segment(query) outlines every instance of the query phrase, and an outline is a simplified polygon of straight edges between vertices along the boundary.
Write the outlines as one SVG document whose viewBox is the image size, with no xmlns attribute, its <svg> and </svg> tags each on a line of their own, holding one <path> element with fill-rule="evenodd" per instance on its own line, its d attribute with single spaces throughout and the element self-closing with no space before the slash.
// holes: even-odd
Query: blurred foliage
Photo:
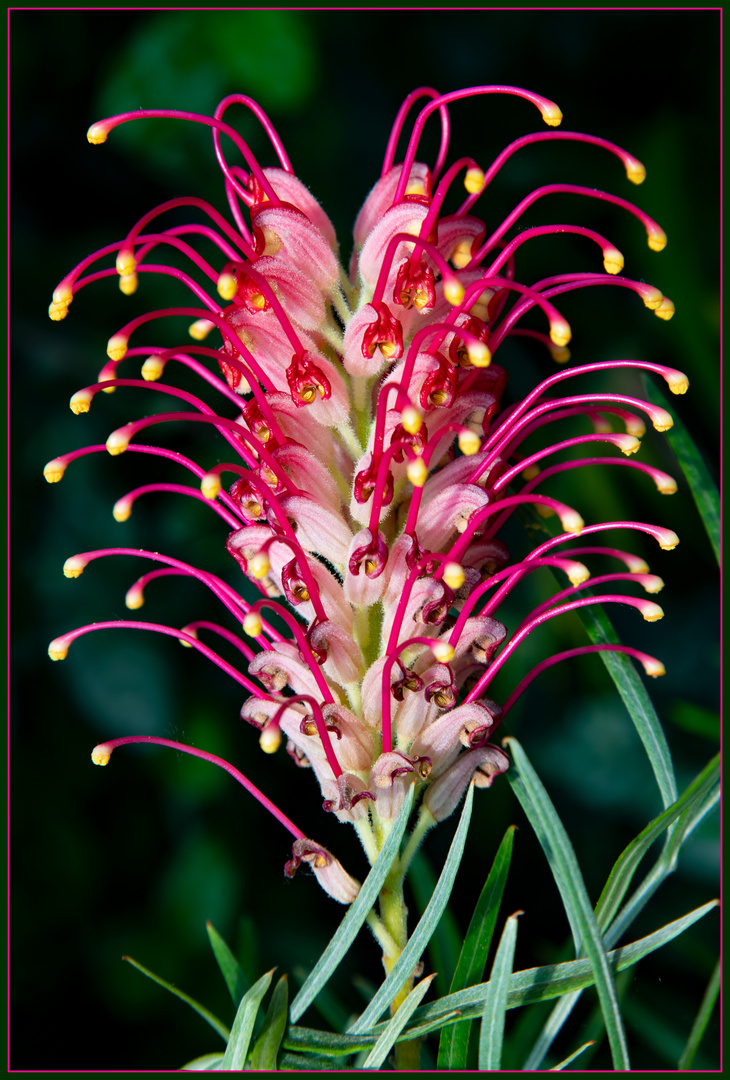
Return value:
<svg viewBox="0 0 730 1080">
<path fill-rule="evenodd" d="M 675 320 L 662 324 L 622 289 L 579 291 L 560 306 L 574 329 L 573 361 L 635 356 L 688 370 L 692 390 L 676 406 L 713 469 L 718 449 L 719 16 L 711 11 L 386 12 L 67 10 L 10 12 L 11 258 L 12 603 L 14 640 L 11 662 L 12 859 L 11 1065 L 16 1069 L 170 1069 L 214 1047 L 205 1024 L 119 959 L 129 953 L 230 1020 L 230 1002 L 210 956 L 204 922 L 210 918 L 235 950 L 250 981 L 275 964 L 283 971 L 312 967 L 342 914 L 310 878 L 282 879 L 288 840 L 230 780 L 199 761 L 133 748 L 106 770 L 91 769 L 88 754 L 102 733 L 153 732 L 186 739 L 242 764 L 252 779 L 337 852 L 348 846 L 355 875 L 366 869 L 351 836 L 321 814 L 311 775 L 262 755 L 238 718 L 240 691 L 173 640 L 113 631 L 77 643 L 64 664 L 50 665 L 46 643 L 73 625 L 125 616 L 123 594 L 142 569 L 128 559 L 106 560 L 72 582 L 60 576 L 67 555 L 107 544 L 144 545 L 236 577 L 222 549 L 223 531 L 207 509 L 169 496 L 139 506 L 124 527 L 110 518 L 114 499 L 151 475 L 140 455 L 86 457 L 53 489 L 41 478 L 42 464 L 59 453 L 95 440 L 161 400 L 150 393 L 121 391 L 96 402 L 89 416 L 74 419 L 64 406 L 72 391 L 94 379 L 109 335 L 145 302 L 145 289 L 130 302 L 108 281 L 87 289 L 60 327 L 44 314 L 54 285 L 84 255 L 124 234 L 147 209 L 177 194 L 198 194 L 226 209 L 208 131 L 171 122 L 128 124 L 100 148 L 85 144 L 85 128 L 107 113 L 142 107 L 173 107 L 208 113 L 226 92 L 250 93 L 271 114 L 296 169 L 331 214 L 347 256 L 350 224 L 378 171 L 392 121 L 403 97 L 418 84 L 448 89 L 487 82 L 523 85 L 560 102 L 566 129 L 594 132 L 624 145 L 645 163 L 649 179 L 637 192 L 603 151 L 567 143 L 520 152 L 497 178 L 481 213 L 504 215 L 536 184 L 570 180 L 633 198 L 666 228 L 670 244 L 659 257 L 648 251 L 638 222 L 600 204 L 552 197 L 531 209 L 523 224 L 578 220 L 613 239 L 626 255 L 626 273 L 658 284 L 678 305 Z M 564 819 L 592 890 L 599 887 L 618 852 L 658 808 L 658 798 L 625 713 L 598 661 L 582 658 L 542 674 L 510 717 Z M 712 554 L 685 487 L 668 501 L 624 470 L 605 469 L 586 482 L 566 473 L 558 496 L 579 506 L 587 520 L 637 516 L 677 529 L 683 543 L 668 555 L 647 542 L 640 552 L 666 580 L 664 622 L 650 628 L 630 616 L 615 619 L 623 639 L 664 659 L 668 676 L 650 687 L 672 746 L 681 787 L 704 765 L 717 729 L 718 610 Z M 537 842 L 505 784 L 479 794 L 453 907 L 463 931 L 505 828 L 519 824 L 504 911 L 524 908 L 516 966 L 558 958 L 569 928 Z M 674 1068 L 667 1031 L 688 1032 L 715 962 L 715 930 L 708 919 L 639 967 L 625 993 L 639 1035 L 633 1068 Z M 485 164 L 512 139 L 540 126 L 526 102 L 495 97 L 454 108 L 452 158 L 468 152 Z M 711 898 L 717 886 L 717 824 L 711 820 L 699 830 L 677 872 L 636 924 L 637 936 Z M 177 624 L 216 615 L 214 604 L 188 581 L 165 579 L 149 590 L 150 618 Z M 593 267 L 594 251 L 568 236 L 523 249 L 524 279 Z M 365 934 L 331 988 L 349 1011 L 362 1007 L 354 978 L 380 983 L 380 961 Z M 540 351 L 517 338 L 504 359 L 516 392 L 551 369 Z M 544 653 L 546 639 L 535 635 L 494 684 L 502 697 Z M 504 618 L 512 626 L 554 586 L 535 579 L 514 596 Z M 242 109 L 230 114 L 266 165 L 274 160 L 259 128 Z M 641 458 L 675 473 L 663 439 L 650 432 Z M 440 868 L 454 830 L 451 822 L 435 831 L 426 850 Z M 187 435 L 191 456 L 213 464 L 217 448 L 197 431 Z M 553 626 L 562 649 L 584 642 L 577 619 Z M 716 1019 L 694 1064 L 716 1068 Z M 580 1040 L 592 1018 L 588 999 L 571 1022 L 570 1039 Z M 427 125 L 422 153 L 432 161 L 439 135 Z M 177 286 L 165 284 L 153 296 L 178 298 Z M 591 1059 L 592 1069 L 606 1066 L 605 1045 Z M 509 540 L 517 552 L 525 541 L 515 526 Z M 517 1038 L 521 1016 L 507 1023 Z"/>
</svg>

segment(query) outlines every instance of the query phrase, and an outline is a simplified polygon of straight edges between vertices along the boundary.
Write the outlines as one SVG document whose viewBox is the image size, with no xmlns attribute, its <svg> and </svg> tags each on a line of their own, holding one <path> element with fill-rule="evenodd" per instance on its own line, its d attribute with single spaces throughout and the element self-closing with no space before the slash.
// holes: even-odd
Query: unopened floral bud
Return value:
<svg viewBox="0 0 730 1080">
<path fill-rule="evenodd" d="M 125 603 L 128 609 L 132 610 L 136 610 L 142 607 L 145 601 L 143 589 L 141 585 L 137 582 L 128 590 L 125 596 Z"/>
<path fill-rule="evenodd" d="M 107 346 L 107 354 L 112 361 L 118 362 L 125 356 L 128 345 L 128 338 L 122 334 L 115 334 L 109 340 Z"/>
<path fill-rule="evenodd" d="M 94 395 L 88 390 L 80 390 L 73 394 L 70 400 L 69 405 L 71 410 L 76 416 L 88 412 Z"/>
<path fill-rule="evenodd" d="M 567 345 L 572 336 L 572 332 L 568 323 L 562 319 L 553 319 L 550 324 L 550 329 L 549 336 L 554 345 L 561 347 Z"/>
<path fill-rule="evenodd" d="M 145 381 L 156 381 L 160 379 L 164 372 L 165 365 L 158 356 L 153 355 L 147 358 L 144 362 L 141 368 L 141 372 L 142 376 Z"/>
<path fill-rule="evenodd" d="M 435 658 L 441 663 L 445 664 L 451 661 L 454 656 L 454 650 L 453 646 L 446 642 L 442 641 L 437 641 L 431 646 L 431 650 Z"/>
<path fill-rule="evenodd" d="M 491 363 L 491 352 L 483 342 L 472 342 L 467 345 L 467 354 L 471 365 L 477 368 L 487 368 Z"/>
<path fill-rule="evenodd" d="M 270 569 L 270 563 L 268 555 L 264 552 L 257 552 L 249 559 L 248 568 L 251 575 L 255 578 L 260 580 L 266 577 Z"/>
<path fill-rule="evenodd" d="M 464 179 L 464 188 L 471 194 L 477 194 L 483 189 L 485 178 L 484 172 L 478 166 L 473 166 L 467 169 Z"/>
<path fill-rule="evenodd" d="M 124 452 L 128 447 L 130 440 L 130 434 L 128 430 L 128 426 L 113 431 L 106 440 L 106 449 L 110 455 L 116 456 Z"/>
<path fill-rule="evenodd" d="M 188 327 L 188 334 L 195 340 L 200 341 L 205 340 L 212 330 L 216 329 L 216 324 L 209 320 L 203 319 L 197 320 Z"/>
<path fill-rule="evenodd" d="M 110 759 L 112 751 L 104 744 L 98 744 L 93 750 L 91 756 L 92 761 L 95 765 L 102 766 L 106 766 Z"/>
<path fill-rule="evenodd" d="M 625 435 L 616 435 L 615 440 L 616 444 L 624 455 L 630 456 L 637 452 L 641 446 L 641 442 L 635 435 L 626 433 Z"/>
<path fill-rule="evenodd" d="M 48 311 L 49 316 L 52 321 L 62 321 L 68 314 L 69 305 L 66 303 L 54 302 L 49 305 Z"/>
<path fill-rule="evenodd" d="M 44 477 L 48 483 L 58 483 L 63 477 L 66 466 L 63 460 L 56 458 L 48 462 L 44 467 L 43 473 Z"/>
<path fill-rule="evenodd" d="M 614 275 L 620 273 L 624 266 L 624 258 L 621 252 L 617 249 L 613 247 L 608 247 L 604 249 L 603 256 L 604 267 L 607 273 Z"/>
<path fill-rule="evenodd" d="M 57 661 L 65 659 L 68 653 L 68 642 L 63 638 L 58 638 L 51 642 L 48 647 L 48 654 L 51 660 Z"/>
<path fill-rule="evenodd" d="M 421 457 L 418 457 L 412 460 L 409 460 L 406 471 L 408 479 L 414 486 L 419 488 L 424 486 L 428 477 L 428 469 Z"/>
<path fill-rule="evenodd" d="M 203 495 L 206 499 L 212 500 L 216 498 L 220 491 L 222 486 L 219 473 L 207 473 L 201 480 L 200 488 Z"/>
<path fill-rule="evenodd" d="M 682 371 L 671 369 L 666 369 L 664 376 L 670 390 L 674 395 L 683 395 L 687 390 L 689 386 L 689 381 L 687 376 Z"/>
<path fill-rule="evenodd" d="M 655 430 L 663 432 L 672 428 L 674 424 L 673 418 L 669 412 L 662 408 L 654 406 L 652 409 L 651 419 Z"/>
<path fill-rule="evenodd" d="M 647 675 L 653 678 L 661 677 L 666 674 L 666 670 L 664 664 L 654 658 L 646 657 L 642 660 L 642 664 Z"/>
<path fill-rule="evenodd" d="M 463 567 L 458 563 L 450 562 L 445 565 L 443 575 L 443 580 L 452 590 L 456 591 L 463 585 L 465 578 Z"/>
<path fill-rule="evenodd" d="M 129 296 L 134 295 L 138 288 L 139 282 L 138 273 L 132 273 L 119 278 L 119 289 L 123 295 Z"/>
<path fill-rule="evenodd" d="M 282 736 L 280 728 L 278 724 L 267 723 L 264 727 L 261 732 L 259 739 L 259 744 L 262 750 L 268 754 L 274 754 L 279 748 L 282 741 Z"/>
<path fill-rule="evenodd" d="M 238 288 L 236 278 L 231 273 L 222 273 L 219 278 L 216 287 L 218 293 L 224 300 L 231 301 L 236 295 Z"/>
<path fill-rule="evenodd" d="M 584 529 L 585 523 L 581 516 L 575 511 L 569 508 L 564 508 L 559 511 L 560 520 L 562 525 L 566 532 L 578 534 Z"/>
<path fill-rule="evenodd" d="M 406 406 L 401 413 L 401 423 L 406 432 L 410 434 L 416 434 L 421 428 L 423 421 L 420 413 L 413 406 Z"/>
<path fill-rule="evenodd" d="M 665 321 L 671 320 L 675 313 L 675 306 L 672 300 L 665 296 L 664 296 L 659 306 L 654 309 L 654 315 Z"/>
<path fill-rule="evenodd" d="M 132 513 L 132 501 L 127 497 L 123 497 L 114 504 L 112 512 L 114 518 L 117 522 L 122 523 L 128 520 Z"/>
<path fill-rule="evenodd" d="M 666 247 L 667 241 L 666 233 L 656 225 L 652 224 L 648 230 L 648 245 L 650 249 L 657 252 L 661 251 Z"/>
<path fill-rule="evenodd" d="M 471 456 L 477 453 L 480 449 L 481 445 L 481 441 L 478 435 L 470 429 L 463 429 L 459 432 L 458 439 L 458 445 L 461 452 L 466 456 Z"/>
<path fill-rule="evenodd" d="M 116 269 L 121 278 L 133 274 L 137 266 L 133 250 L 129 249 L 120 249 L 116 259 Z"/>
</svg>

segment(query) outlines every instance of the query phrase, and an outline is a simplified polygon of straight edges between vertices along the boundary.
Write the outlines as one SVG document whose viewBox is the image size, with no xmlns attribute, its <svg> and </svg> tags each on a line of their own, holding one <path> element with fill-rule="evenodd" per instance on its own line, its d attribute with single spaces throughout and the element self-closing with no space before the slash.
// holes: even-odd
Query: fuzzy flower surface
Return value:
<svg viewBox="0 0 730 1080">
<path fill-rule="evenodd" d="M 673 304 L 656 288 L 622 274 L 624 258 L 610 241 L 587 227 L 560 223 L 524 228 L 521 219 L 528 207 L 552 193 L 571 193 L 602 201 L 634 217 L 655 251 L 667 241 L 657 223 L 623 197 L 567 183 L 538 187 L 501 220 L 495 217 L 488 186 L 512 155 L 536 142 L 569 140 L 600 146 L 637 185 L 646 175 L 640 161 L 605 139 L 561 130 L 559 107 L 538 95 L 513 87 L 486 85 L 445 94 L 423 87 L 410 94 L 397 114 L 380 173 L 355 220 L 353 252 L 345 268 L 331 220 L 296 174 L 270 121 L 254 101 L 236 93 L 222 100 L 213 117 L 157 109 L 125 114 L 92 125 L 88 140 L 102 143 L 118 124 L 147 117 L 178 117 L 210 127 L 230 214 L 192 196 L 173 199 L 144 215 L 125 237 L 85 259 L 55 288 L 49 316 L 60 321 L 81 288 L 113 276 L 131 297 L 149 274 L 172 275 L 180 284 L 179 306 L 137 314 L 108 340 L 108 360 L 96 381 L 73 394 L 71 409 L 84 413 L 100 390 L 155 386 L 170 402 L 170 410 L 135 420 L 111 433 L 105 446 L 86 446 L 46 465 L 48 482 L 60 480 L 69 463 L 91 452 L 139 452 L 172 460 L 180 469 L 179 483 L 149 483 L 117 500 L 113 516 L 124 522 L 139 496 L 171 491 L 203 501 L 218 518 L 231 569 L 224 577 L 153 551 L 119 548 L 82 552 L 67 560 L 64 573 L 74 578 L 94 559 L 123 552 L 150 564 L 126 595 L 129 608 L 141 607 L 147 585 L 164 574 L 196 577 L 221 602 L 221 623 L 196 622 L 182 629 L 137 621 L 99 623 L 69 631 L 50 644 L 50 657 L 62 660 L 76 636 L 117 625 L 146 629 L 179 638 L 230 675 L 245 691 L 241 714 L 265 753 L 288 752 L 294 768 L 310 769 L 324 810 L 355 827 L 372 863 L 411 786 L 417 787 L 422 831 L 452 814 L 470 783 L 487 788 L 510 764 L 494 733 L 518 696 L 544 667 L 579 653 L 612 647 L 635 657 L 651 677 L 664 673 L 660 661 L 627 646 L 588 646 L 546 657 L 503 702 L 490 699 L 495 673 L 536 627 L 586 604 L 628 604 L 649 622 L 662 617 L 661 607 L 634 587 L 653 595 L 662 585 L 641 559 L 620 547 L 633 530 L 651 535 L 664 550 L 678 543 L 672 530 L 639 521 L 590 521 L 551 494 L 551 480 L 563 471 L 610 463 L 633 469 L 665 494 L 677 487 L 670 476 L 634 459 L 647 420 L 661 432 L 672 424 L 667 412 L 633 396 L 591 392 L 591 375 L 610 368 L 650 370 L 680 394 L 688 388 L 685 375 L 661 365 L 629 360 L 567 366 L 571 329 L 556 305 L 564 292 L 608 285 L 628 289 L 660 318 L 671 318 Z M 466 156 L 449 163 L 449 109 L 462 98 L 515 94 L 540 111 L 547 128 L 515 140 L 489 166 Z M 92 760 L 103 765 L 121 744 L 143 741 L 176 747 L 224 768 L 272 813 L 294 838 L 288 877 L 305 862 L 331 897 L 349 904 L 360 888 L 338 859 L 294 823 L 236 767 L 202 750 L 140 734 L 96 746 Z M 519 276 L 520 249 L 535 236 L 574 232 L 596 252 L 595 272 L 565 272 L 526 284 Z M 548 567 L 564 576 L 564 587 L 509 631 L 498 616 L 501 603 L 525 576 Z M 217 434 L 217 464 L 201 464 L 151 442 L 153 426 L 182 419 Z M 544 357 L 545 378 L 519 401 L 508 396 L 509 337 L 529 337 Z M 553 535 L 514 557 L 499 536 L 508 518 L 527 507 L 559 524 Z M 279 164 L 264 167 L 224 116 L 235 105 L 252 110 L 270 141 Z M 169 321 L 188 328 L 189 339 L 174 348 L 149 349 L 142 339 Z M 427 121 L 442 129 L 438 159 L 429 165 L 418 158 L 420 136 Z M 175 386 L 180 365 L 199 374 L 205 399 Z M 612 560 L 614 572 L 590 577 L 595 558 Z M 462 188 L 461 206 L 445 214 L 444 197 Z M 170 226 L 166 216 L 188 207 L 190 223 Z M 185 271 L 164 261 L 172 249 L 188 263 Z"/>
</svg>

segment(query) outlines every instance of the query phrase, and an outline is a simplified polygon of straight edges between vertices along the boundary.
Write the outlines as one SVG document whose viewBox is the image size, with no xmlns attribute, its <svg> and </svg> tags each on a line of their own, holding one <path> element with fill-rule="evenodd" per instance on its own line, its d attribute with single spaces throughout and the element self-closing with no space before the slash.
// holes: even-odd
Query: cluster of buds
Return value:
<svg viewBox="0 0 730 1080">
<path fill-rule="evenodd" d="M 494 732 L 528 683 L 546 667 L 570 656 L 610 647 L 636 658 L 650 677 L 664 673 L 660 661 L 625 645 L 591 645 L 546 657 L 500 705 L 486 696 L 498 670 L 536 626 L 588 604 L 628 604 L 651 622 L 663 614 L 656 602 L 623 591 L 629 581 L 653 595 L 662 584 L 640 557 L 606 543 L 606 533 L 646 532 L 667 550 L 679 541 L 669 529 L 634 521 L 584 522 L 578 511 L 550 495 L 550 480 L 562 471 L 604 464 L 620 464 L 641 472 L 664 494 L 677 488 L 671 476 L 634 460 L 646 416 L 659 432 L 672 425 L 668 412 L 631 396 L 584 392 L 591 375 L 613 368 L 650 370 L 664 379 L 673 393 L 685 393 L 687 376 L 658 364 L 627 360 L 566 367 L 571 330 L 552 301 L 568 291 L 609 284 L 632 290 L 658 317 L 670 319 L 674 306 L 657 288 L 621 275 L 624 257 L 609 241 L 589 228 L 562 224 L 526 228 L 507 238 L 529 205 L 551 193 L 575 193 L 616 206 L 636 217 L 654 251 L 667 243 L 662 229 L 635 205 L 616 196 L 570 184 L 551 184 L 531 192 L 495 229 L 488 228 L 486 190 L 506 161 L 526 145 L 566 139 L 597 146 L 618 158 L 635 185 L 645 178 L 642 164 L 616 145 L 597 137 L 555 130 L 562 116 L 554 102 L 509 86 L 481 86 L 441 95 L 428 87 L 411 92 L 397 115 L 378 180 L 357 216 L 349 273 L 342 269 L 333 225 L 294 171 L 272 124 L 257 104 L 241 94 L 224 98 L 212 117 L 159 109 L 122 114 L 93 125 L 87 138 L 99 144 L 117 125 L 146 117 L 177 117 L 210 126 L 233 223 L 199 197 L 174 198 L 146 214 L 123 239 L 89 256 L 57 285 L 49 315 L 62 320 L 78 290 L 104 277 L 117 276 L 123 294 L 135 293 L 141 273 L 170 274 L 195 294 L 195 304 L 139 314 L 112 336 L 99 380 L 73 394 L 72 411 L 85 413 L 96 393 L 120 387 L 153 387 L 181 403 L 177 409 L 140 418 L 111 433 L 107 441 L 60 456 L 45 466 L 48 482 L 59 481 L 70 462 L 90 452 L 139 452 L 169 459 L 194 479 L 192 484 L 148 483 L 116 502 L 113 516 L 123 522 L 142 493 L 176 492 L 203 500 L 228 528 L 226 550 L 261 597 L 251 602 L 220 576 L 153 551 L 119 548 L 83 552 L 67 560 L 64 573 L 75 578 L 91 560 L 121 552 L 156 564 L 128 590 L 127 605 L 138 609 L 150 581 L 165 575 L 189 575 L 208 586 L 236 627 L 201 620 L 179 628 L 137 621 L 97 623 L 64 633 L 49 646 L 52 659 L 62 659 L 75 637 L 120 624 L 168 634 L 195 648 L 248 691 L 241 712 L 267 754 L 284 746 L 297 767 L 311 768 L 320 785 L 324 810 L 354 825 L 372 862 L 411 785 L 418 788 L 422 831 L 452 814 L 470 783 L 487 788 L 509 765 Z M 450 105 L 460 99 L 496 93 L 515 94 L 538 108 L 548 129 L 515 140 L 486 169 L 467 156 L 447 166 Z M 287 876 L 307 861 L 327 893 L 347 904 L 359 886 L 331 853 L 307 836 L 236 768 L 204 751 L 142 735 L 114 739 L 94 748 L 93 761 L 105 765 L 115 747 L 134 741 L 171 745 L 227 769 L 295 838 Z M 537 235 L 573 232 L 600 248 L 602 271 L 558 274 L 525 286 L 516 278 L 521 246 Z M 174 420 L 208 424 L 228 445 L 228 459 L 206 469 L 180 453 L 138 441 L 150 426 Z M 521 400 L 505 403 L 508 372 L 493 359 L 515 333 L 535 338 L 552 371 Z M 503 600 L 525 576 L 546 566 L 563 573 L 568 584 L 509 633 L 497 616 Z M 555 534 L 514 559 L 498 535 L 508 517 L 529 506 L 561 523 Z M 263 168 L 224 115 L 233 104 L 249 107 L 269 137 L 280 165 Z M 147 324 L 185 317 L 193 344 L 151 349 L 134 341 Z M 217 394 L 215 405 L 161 380 L 168 366 L 185 365 Z M 433 113 L 441 126 L 440 150 L 432 168 L 416 159 L 423 126 Z M 157 219 L 186 206 L 202 221 L 162 228 Z M 467 195 L 455 213 L 442 214 L 444 198 L 462 180 Z M 400 164 L 395 151 L 415 103 L 421 103 Z M 190 262 L 191 273 L 157 260 L 170 247 Z M 583 435 L 549 437 L 566 420 L 585 425 Z M 222 151 L 221 136 L 230 138 L 244 163 L 230 164 Z M 613 560 L 614 572 L 589 576 L 594 557 Z M 218 637 L 241 660 L 232 664 L 207 643 Z M 119 377 L 120 365 L 142 360 L 141 379 Z M 533 310 L 544 328 L 524 329 L 520 321 Z M 216 253 L 212 264 L 196 251 L 199 241 Z M 90 269 L 111 256 L 117 265 Z"/>
</svg>

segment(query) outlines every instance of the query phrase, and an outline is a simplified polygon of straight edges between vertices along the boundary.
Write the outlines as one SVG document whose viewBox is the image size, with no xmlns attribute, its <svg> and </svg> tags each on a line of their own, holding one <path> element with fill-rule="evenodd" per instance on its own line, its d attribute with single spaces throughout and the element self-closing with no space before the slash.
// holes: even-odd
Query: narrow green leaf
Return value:
<svg viewBox="0 0 730 1080">
<path fill-rule="evenodd" d="M 578 1057 L 582 1053 L 589 1047 L 594 1045 L 593 1041 L 588 1041 L 571 1054 L 557 1065 L 550 1069 L 549 1071 L 562 1071 Z"/>
<path fill-rule="evenodd" d="M 227 1047 L 220 1067 L 220 1071 L 243 1071 L 256 1017 L 260 1004 L 268 989 L 275 969 L 272 969 L 258 980 L 246 993 L 240 1003 L 234 1021 Z"/>
<path fill-rule="evenodd" d="M 591 963 L 611 1049 L 614 1069 L 626 1072 L 629 1068 L 627 1044 L 612 972 L 607 961 L 606 952 L 576 857 L 567 834 L 545 790 L 522 748 L 515 738 L 510 737 L 507 741 L 517 766 L 517 776 L 512 769 L 506 774 L 532 826 L 539 825 L 538 836 L 543 846 L 572 925 L 578 928 L 584 948 Z M 547 836 L 547 847 L 543 842 L 543 835 Z"/>
<path fill-rule="evenodd" d="M 214 1014 L 192 998 L 146 968 L 129 956 L 123 956 L 122 959 L 127 962 L 147 977 L 190 1006 L 227 1042 L 229 1037 L 229 1030 Z"/>
<path fill-rule="evenodd" d="M 504 1036 L 504 1029 L 509 981 L 512 974 L 517 932 L 517 918 L 523 912 L 516 912 L 507 919 L 494 960 L 483 1009 L 479 1046 L 478 1071 L 500 1071 Z"/>
<path fill-rule="evenodd" d="M 293 1000 L 289 1011 L 292 1023 L 301 1017 L 344 958 L 372 908 L 394 861 L 397 857 L 413 804 L 416 789 L 411 786 L 381 852 L 361 888 L 360 892 L 312 971 Z"/>
<path fill-rule="evenodd" d="M 470 783 L 459 824 L 437 885 L 425 911 L 403 951 L 385 980 L 359 1019 L 350 1027 L 349 1032 L 355 1034 L 367 1030 L 390 1004 L 406 983 L 427 945 L 442 915 L 450 896 L 463 853 L 473 804 L 474 786 Z"/>
<path fill-rule="evenodd" d="M 674 426 L 666 432 L 666 437 L 676 456 L 681 469 L 686 479 L 719 565 L 721 564 L 721 527 L 720 498 L 717 488 L 703 459 L 686 428 L 673 409 L 668 407 L 668 400 L 650 379 L 644 378 L 647 395 L 653 403 L 667 409 L 674 420 Z"/>
<path fill-rule="evenodd" d="M 420 981 L 410 992 L 388 1024 L 361 1067 L 363 1069 L 379 1069 L 397 1040 L 404 1027 L 428 990 L 436 975 L 432 974 Z"/>
<path fill-rule="evenodd" d="M 214 1071 L 219 1069 L 224 1056 L 221 1052 L 202 1056 L 195 1059 L 182 1066 L 181 1071 Z"/>
<path fill-rule="evenodd" d="M 210 943 L 220 970 L 234 1004 L 236 1008 L 249 986 L 248 982 L 236 958 L 224 940 L 208 920 L 206 927 Z"/>
<path fill-rule="evenodd" d="M 688 1038 L 687 1042 L 679 1059 L 678 1066 L 678 1071 L 686 1071 L 690 1069 L 695 1054 L 704 1035 L 713 1011 L 720 990 L 721 974 L 720 960 L 718 960 L 713 972 Z"/>
<path fill-rule="evenodd" d="M 523 970 L 513 974 L 509 983 L 507 1006 L 510 1009 L 556 998 L 594 985 L 595 980 L 589 959 L 583 958 L 570 962 Z M 714 900 L 665 925 L 649 936 L 607 953 L 607 959 L 614 972 L 623 971 L 670 941 L 718 906 L 718 901 Z M 419 1025 L 435 1021 L 450 1022 L 444 1019 L 447 1013 L 459 1010 L 462 1018 L 473 1018 L 481 1015 L 488 983 L 482 983 L 421 1007 L 414 1016 L 414 1025 L 407 1029 L 408 1038 L 416 1038 L 420 1033 Z M 373 1031 L 377 1033 L 381 1029 L 379 1024 Z"/>
<path fill-rule="evenodd" d="M 625 654 L 604 650 L 599 654 L 617 688 L 634 724 L 646 752 L 657 782 L 665 809 L 677 799 L 677 789 L 670 752 L 662 726 L 646 689 L 633 663 Z M 592 644 L 619 643 L 619 639 L 608 616 L 601 607 L 593 605 L 577 611 Z"/>
<path fill-rule="evenodd" d="M 283 974 L 275 986 L 269 1006 L 260 1032 L 251 1053 L 250 1067 L 251 1071 L 277 1071 L 277 1058 L 287 1024 L 288 992 L 287 975 Z"/>
<path fill-rule="evenodd" d="M 655 840 L 678 818 L 685 812 L 701 804 L 707 794 L 720 783 L 720 763 L 718 754 L 694 780 L 679 799 L 650 822 L 620 855 L 610 873 L 595 910 L 596 918 L 602 933 L 607 930 L 627 891 L 638 865 Z"/>
<path fill-rule="evenodd" d="M 432 970 L 436 972 L 436 993 L 445 994 L 449 989 L 449 982 L 456 968 L 461 948 L 462 940 L 457 922 L 448 904 L 429 944 L 429 960 Z M 417 911 L 419 915 L 423 913 L 435 888 L 437 879 L 429 859 L 423 850 L 419 850 L 412 859 L 408 875 L 408 881 L 416 902 Z"/>
<path fill-rule="evenodd" d="M 515 826 L 510 826 L 505 833 L 476 906 L 466 935 L 450 990 L 451 994 L 479 982 L 483 977 L 488 953 L 497 919 L 510 864 Z M 441 1070 L 458 1071 L 466 1069 L 469 1042 L 472 1021 L 446 1026 L 440 1037 L 437 1066 Z"/>
</svg>

